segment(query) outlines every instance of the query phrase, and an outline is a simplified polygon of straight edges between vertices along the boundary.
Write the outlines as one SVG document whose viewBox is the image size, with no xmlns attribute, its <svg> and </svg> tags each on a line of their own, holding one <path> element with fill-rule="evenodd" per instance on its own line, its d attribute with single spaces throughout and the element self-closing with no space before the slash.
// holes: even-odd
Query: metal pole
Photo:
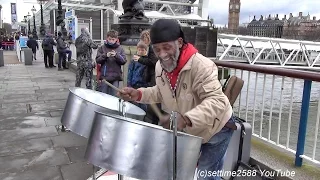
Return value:
<svg viewBox="0 0 320 180">
<path fill-rule="evenodd" d="M 107 31 L 111 30 L 110 29 L 110 13 L 108 9 L 107 11 Z"/>
<path fill-rule="evenodd" d="M 295 162 L 295 166 L 301 167 L 303 159 L 300 156 L 304 154 L 305 141 L 306 137 L 307 124 L 309 109 L 310 98 L 312 81 L 310 80 L 304 80 L 304 85 L 302 101 L 300 118 L 299 127 L 298 138 L 296 155 Z"/>
<path fill-rule="evenodd" d="M 95 166 L 93 164 L 93 180 L 96 180 L 95 173 Z"/>
<path fill-rule="evenodd" d="M 44 3 L 40 2 L 40 16 L 41 20 L 40 31 L 41 36 L 45 36 L 46 32 L 46 27 L 44 23 L 43 14 L 43 4 Z"/>
<path fill-rule="evenodd" d="M 33 13 L 33 20 L 34 32 L 36 32 L 36 28 L 35 17 L 35 13 Z"/>
<path fill-rule="evenodd" d="M 92 30 L 93 32 L 92 27 L 92 17 L 90 17 L 90 33 L 92 40 L 93 38 L 93 33 Z"/>
<path fill-rule="evenodd" d="M 101 10 L 101 18 L 100 16 L 101 20 L 101 33 L 100 31 L 101 35 L 101 43 L 103 43 L 104 35 L 104 24 L 102 23 L 104 23 L 103 19 L 104 15 L 103 17 L 104 11 L 105 10 Z"/>
<path fill-rule="evenodd" d="M 31 29 L 30 18 L 29 16 L 28 23 L 28 35 L 31 34 Z"/>
<path fill-rule="evenodd" d="M 56 11 L 57 10 L 53 9 L 53 31 L 54 29 L 53 33 L 57 32 L 56 31 Z"/>
<path fill-rule="evenodd" d="M 177 112 L 172 112 L 171 115 L 171 119 L 173 127 L 172 130 L 173 128 L 173 180 L 176 180 L 177 178 L 177 122 L 176 118 L 177 116 Z"/>
</svg>

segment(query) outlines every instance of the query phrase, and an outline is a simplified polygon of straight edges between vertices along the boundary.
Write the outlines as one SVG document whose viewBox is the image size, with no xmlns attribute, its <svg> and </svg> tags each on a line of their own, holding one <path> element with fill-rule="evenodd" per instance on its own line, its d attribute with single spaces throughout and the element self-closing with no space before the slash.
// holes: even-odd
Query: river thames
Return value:
<svg viewBox="0 0 320 180">
<path fill-rule="evenodd" d="M 235 115 L 239 116 L 252 124 L 254 120 L 253 133 L 260 135 L 260 129 L 262 137 L 269 139 L 268 138 L 270 133 L 270 140 L 277 142 L 278 133 L 279 131 L 279 144 L 286 146 L 288 134 L 290 136 L 289 141 L 289 148 L 296 150 L 299 123 L 303 90 L 304 80 L 299 79 L 295 79 L 294 82 L 292 104 L 291 126 L 288 126 L 289 119 L 292 83 L 292 78 L 285 77 L 282 90 L 282 98 L 280 98 L 281 94 L 282 76 L 274 76 L 274 90 L 272 90 L 273 75 L 266 75 L 265 82 L 265 89 L 264 98 L 263 96 L 264 74 L 258 73 L 257 77 L 255 72 L 250 72 L 250 78 L 249 88 L 247 88 L 249 72 L 247 71 L 243 71 L 242 78 L 245 82 L 241 92 L 241 100 L 238 98 L 233 107 Z M 305 149 L 305 155 L 312 157 L 315 136 L 315 132 L 317 116 L 320 87 L 320 83 L 314 81 L 312 85 L 309 114 L 308 119 L 307 133 Z M 316 154 L 320 152 L 320 138 L 318 134 Z M 236 73 L 237 77 L 241 77 L 241 73 L 240 69 L 235 72 L 233 68 L 231 75 Z M 255 88 L 256 80 L 257 78 L 256 95 L 255 94 Z M 280 105 L 282 110 L 280 115 Z M 287 133 L 289 128 L 291 133 Z M 247 99 L 247 91 L 248 93 L 248 102 Z M 279 119 L 281 114 L 281 122 Z"/>
</svg>

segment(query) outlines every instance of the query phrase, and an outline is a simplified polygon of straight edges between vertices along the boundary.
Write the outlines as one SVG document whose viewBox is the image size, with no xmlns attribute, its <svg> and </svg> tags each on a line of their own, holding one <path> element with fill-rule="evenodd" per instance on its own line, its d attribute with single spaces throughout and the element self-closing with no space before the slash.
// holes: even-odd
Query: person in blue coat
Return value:
<svg viewBox="0 0 320 180">
<path fill-rule="evenodd" d="M 148 87 L 148 82 L 146 82 L 145 78 L 145 74 L 147 66 L 143 64 L 140 63 L 137 58 L 133 58 L 130 63 L 128 68 L 127 85 L 129 87 L 135 88 L 135 89 L 143 87 Z M 146 56 L 148 51 L 148 47 L 144 42 L 140 41 L 137 45 L 137 55 L 140 56 Z M 147 105 L 145 104 L 141 104 L 137 103 L 136 105 L 146 111 L 147 107 Z"/>
</svg>

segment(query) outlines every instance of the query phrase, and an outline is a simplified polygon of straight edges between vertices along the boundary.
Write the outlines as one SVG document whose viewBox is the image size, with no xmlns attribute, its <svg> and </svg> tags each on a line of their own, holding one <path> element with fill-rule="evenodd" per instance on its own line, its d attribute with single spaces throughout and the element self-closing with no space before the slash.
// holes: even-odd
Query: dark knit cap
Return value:
<svg viewBox="0 0 320 180">
<path fill-rule="evenodd" d="M 181 37 L 181 38 L 185 39 L 184 37 L 184 33 L 183 33 L 180 25 L 177 20 L 171 19 L 160 19 L 156 21 L 155 21 L 152 26 L 150 30 L 150 33 L 151 43 L 154 44 L 165 42 L 175 41 L 176 40 Z"/>
</svg>

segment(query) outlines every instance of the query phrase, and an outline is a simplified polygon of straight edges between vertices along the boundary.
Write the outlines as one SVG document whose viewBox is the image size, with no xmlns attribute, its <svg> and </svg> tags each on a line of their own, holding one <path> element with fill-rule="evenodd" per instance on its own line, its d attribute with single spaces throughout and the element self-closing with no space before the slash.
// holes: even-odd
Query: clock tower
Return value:
<svg viewBox="0 0 320 180">
<path fill-rule="evenodd" d="M 241 6 L 240 0 L 230 0 L 228 9 L 229 9 L 228 23 L 228 27 L 229 33 L 236 34 L 238 34 L 239 21 L 240 17 L 240 4 Z"/>
</svg>

